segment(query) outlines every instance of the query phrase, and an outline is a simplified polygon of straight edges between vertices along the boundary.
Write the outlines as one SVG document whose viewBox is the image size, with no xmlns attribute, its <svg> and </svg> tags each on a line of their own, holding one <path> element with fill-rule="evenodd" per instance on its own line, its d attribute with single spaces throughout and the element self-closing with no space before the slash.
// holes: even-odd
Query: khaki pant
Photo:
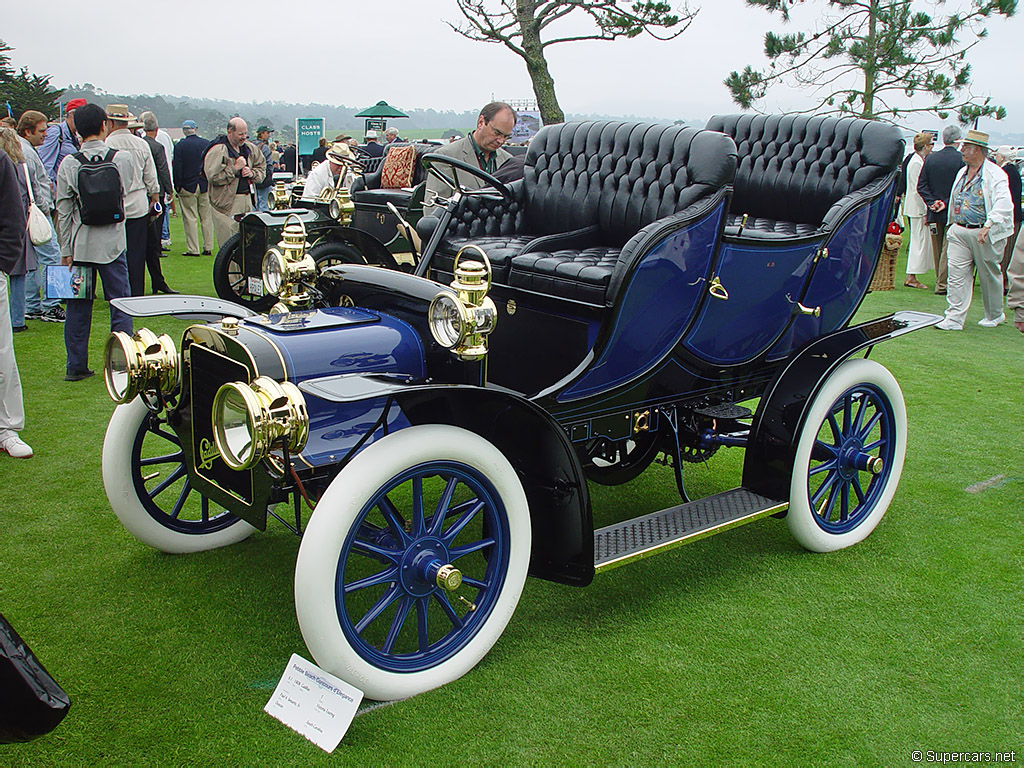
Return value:
<svg viewBox="0 0 1024 768">
<path fill-rule="evenodd" d="M 1007 306 L 1014 311 L 1014 322 L 1024 322 L 1024 237 L 1018 237 L 1007 270 L 1007 276 L 1009 287 L 1007 299 Z"/>
<path fill-rule="evenodd" d="M 212 251 L 213 247 L 214 235 L 213 209 L 210 205 L 208 194 L 204 193 L 182 190 L 177 193 L 178 201 L 180 205 L 186 240 L 186 253 L 195 254 L 200 254 L 199 241 L 200 227 L 202 236 L 202 251 Z"/>
<path fill-rule="evenodd" d="M 1001 270 L 1003 277 L 1004 288 L 1008 287 L 1008 268 L 1021 227 L 1021 223 L 1015 223 L 1013 234 L 1007 239 L 1001 263 Z"/>
<path fill-rule="evenodd" d="M 948 288 L 946 318 L 963 327 L 972 298 L 975 268 L 982 295 L 986 319 L 993 320 L 1003 313 L 1003 300 L 1000 264 L 1004 244 L 1001 240 L 996 247 L 989 239 L 982 243 L 978 242 L 979 229 L 969 229 L 957 224 L 949 226 L 947 234 L 948 258 Z"/>
<path fill-rule="evenodd" d="M 230 214 L 223 213 L 215 208 L 213 208 L 215 230 L 219 249 L 223 246 L 230 237 L 238 232 L 239 224 L 233 217 L 238 214 L 246 213 L 252 210 L 251 197 L 247 194 L 236 194 Z"/>
<path fill-rule="evenodd" d="M 932 254 L 936 278 L 935 283 L 935 293 L 946 292 L 948 275 L 947 252 L 947 224 L 939 221 L 936 225 L 936 233 L 931 235 L 932 245 Z M 929 228 L 933 225 L 929 224 Z"/>
</svg>

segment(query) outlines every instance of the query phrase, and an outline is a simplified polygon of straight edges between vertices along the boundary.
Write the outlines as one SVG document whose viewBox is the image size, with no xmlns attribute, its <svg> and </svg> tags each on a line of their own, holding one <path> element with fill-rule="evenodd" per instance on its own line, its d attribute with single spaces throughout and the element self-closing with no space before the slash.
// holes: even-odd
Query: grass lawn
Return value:
<svg viewBox="0 0 1024 768">
<path fill-rule="evenodd" d="M 62 326 L 35 322 L 15 342 L 24 390 L 31 461 L 0 457 L 0 608 L 74 700 L 70 715 L 54 733 L 29 744 L 0 746 L 0 765 L 434 765 L 617 765 L 820 764 L 910 766 L 912 750 L 1016 752 L 1024 760 L 1023 471 L 1015 441 L 1024 433 L 1020 391 L 1024 338 L 1010 325 L 983 330 L 977 294 L 964 333 L 927 329 L 877 347 L 871 357 L 890 368 L 905 391 L 909 426 L 906 466 L 895 500 L 874 534 L 859 546 L 829 555 L 809 554 L 792 540 L 783 521 L 768 519 L 599 576 L 584 590 L 530 579 L 508 629 L 479 667 L 447 687 L 358 715 L 339 749 L 330 757 L 261 711 L 292 652 L 307 656 L 293 611 L 292 578 L 298 539 L 278 524 L 231 548 L 195 555 L 169 557 L 129 536 L 108 508 L 100 476 L 101 443 L 112 408 L 100 377 L 65 384 Z M 670 469 L 654 465 L 638 481 L 615 489 L 592 487 L 599 524 L 679 503 Z M 185 258 L 180 219 L 172 219 L 174 247 L 162 264 L 169 284 L 180 291 L 212 295 L 212 258 Z M 868 295 L 860 320 L 903 308 L 942 312 L 944 298 L 904 287 L 899 269 L 896 290 Z M 737 485 L 742 452 L 724 448 L 709 464 L 687 467 L 694 495 Z M 105 304 L 96 303 L 89 362 L 99 372 L 108 322 Z M 178 339 L 184 323 L 159 319 L 147 325 Z M 998 477 L 985 491 L 968 487 Z"/>
</svg>

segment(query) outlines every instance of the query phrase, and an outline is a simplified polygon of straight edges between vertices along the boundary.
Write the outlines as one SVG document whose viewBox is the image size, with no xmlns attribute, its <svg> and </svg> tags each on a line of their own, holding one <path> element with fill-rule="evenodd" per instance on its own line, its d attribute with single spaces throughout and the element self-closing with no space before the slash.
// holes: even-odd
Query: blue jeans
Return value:
<svg viewBox="0 0 1024 768">
<path fill-rule="evenodd" d="M 46 267 L 60 264 L 60 251 L 55 229 L 53 236 L 47 244 L 34 246 L 37 265 L 37 270 L 28 273 L 25 288 L 25 308 L 28 313 L 39 314 L 59 305 L 59 299 L 46 297 Z"/>
<path fill-rule="evenodd" d="M 88 345 L 91 328 L 93 300 L 85 299 L 68 299 L 66 303 L 66 318 L 64 333 L 67 356 L 67 373 L 78 373 L 88 370 Z M 107 300 L 124 297 L 131 295 L 126 258 L 123 251 L 116 259 L 106 264 L 94 265 L 95 273 L 102 283 L 104 296 Z M 110 330 L 132 334 L 132 317 L 110 305 Z"/>
<path fill-rule="evenodd" d="M 271 186 L 268 186 L 264 188 L 256 188 L 255 192 L 256 192 L 257 211 L 268 211 L 269 209 L 268 199 Z"/>
<path fill-rule="evenodd" d="M 170 240 L 169 221 L 169 205 L 165 203 L 162 221 L 162 240 Z"/>
<path fill-rule="evenodd" d="M 9 307 L 11 324 L 13 328 L 20 328 L 25 326 L 25 290 L 26 274 L 15 276 L 9 276 Z"/>
</svg>

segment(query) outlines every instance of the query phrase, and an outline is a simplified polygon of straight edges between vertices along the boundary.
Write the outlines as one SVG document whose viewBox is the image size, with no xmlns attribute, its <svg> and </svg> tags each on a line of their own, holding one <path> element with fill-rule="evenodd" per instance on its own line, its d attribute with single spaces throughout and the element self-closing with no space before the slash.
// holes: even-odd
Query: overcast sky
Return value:
<svg viewBox="0 0 1024 768">
<path fill-rule="evenodd" d="M 110 92 L 220 98 L 242 101 L 317 102 L 363 108 L 382 99 L 399 108 L 476 109 L 490 99 L 533 99 L 531 84 L 521 60 L 502 46 L 466 41 L 443 22 L 459 20 L 454 0 L 384 0 L 378 2 L 250 0 L 244 3 L 185 0 L 124 6 L 51 0 L 46 3 L 8 3 L 0 36 L 13 47 L 12 62 L 40 74 L 51 74 L 55 85 L 91 83 Z M 669 43 L 648 38 L 567 44 L 548 48 L 548 59 L 561 105 L 568 112 L 701 120 L 714 113 L 738 111 L 722 82 L 731 70 L 763 63 L 762 40 L 765 29 L 783 29 L 778 18 L 739 0 L 706 0 L 690 29 Z M 1010 115 L 1002 124 L 984 120 L 980 128 L 994 132 L 1024 132 L 1024 86 L 1019 75 L 1024 41 L 1024 13 L 992 23 L 988 38 L 971 52 L 975 91 L 1008 108 Z M 807 96 L 776 88 L 762 108 L 766 111 L 782 111 L 807 105 Z M 797 9 L 809 20 L 824 4 L 809 2 Z M 941 127 L 937 118 L 923 118 L 911 128 Z"/>
</svg>

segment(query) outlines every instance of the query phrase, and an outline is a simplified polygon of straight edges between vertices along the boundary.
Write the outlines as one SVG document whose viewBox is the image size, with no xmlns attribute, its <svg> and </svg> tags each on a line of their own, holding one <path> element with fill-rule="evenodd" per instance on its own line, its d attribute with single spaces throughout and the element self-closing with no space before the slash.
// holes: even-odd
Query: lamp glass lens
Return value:
<svg viewBox="0 0 1024 768">
<path fill-rule="evenodd" d="M 252 455 L 253 447 L 253 435 L 252 426 L 245 400 L 236 389 L 231 388 L 219 398 L 219 412 L 216 416 L 216 424 L 221 434 L 222 444 L 235 462 L 241 464 L 246 463 Z"/>
</svg>

